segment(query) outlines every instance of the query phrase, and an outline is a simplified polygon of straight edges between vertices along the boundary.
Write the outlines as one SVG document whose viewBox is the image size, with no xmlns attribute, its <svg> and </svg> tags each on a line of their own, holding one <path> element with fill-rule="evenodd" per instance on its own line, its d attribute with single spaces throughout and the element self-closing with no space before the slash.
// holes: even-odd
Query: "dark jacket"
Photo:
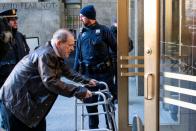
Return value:
<svg viewBox="0 0 196 131">
<path fill-rule="evenodd" d="M 81 32 L 78 37 L 76 47 L 76 52 L 74 68 L 77 72 L 78 71 L 80 62 L 93 66 L 95 66 L 100 63 L 107 60 L 110 57 L 109 48 L 116 54 L 117 49 L 116 48 L 116 41 L 114 37 L 110 31 L 106 26 L 96 23 L 96 24 L 86 27 L 81 30 Z"/>
<path fill-rule="evenodd" d="M 61 76 L 64 76 L 76 82 L 87 83 L 89 82 L 89 79 L 83 77 L 76 73 L 74 73 L 69 69 L 67 65 L 65 65 L 63 59 L 57 56 L 52 48 L 51 44 L 47 43 L 46 45 L 37 49 L 32 53 L 24 57 L 15 67 L 2 87 L 0 91 L 1 96 L 3 104 L 20 120 L 28 126 L 31 127 L 35 126 L 47 115 L 50 110 L 56 99 L 58 94 L 69 97 L 74 96 L 78 98 L 83 98 L 86 94 L 87 89 L 83 87 L 79 87 L 75 85 L 66 83 L 60 80 Z"/>
<path fill-rule="evenodd" d="M 14 60 L 15 62 L 15 64 L 20 60 L 26 55 L 28 54 L 30 50 L 26 42 L 25 36 L 21 33 L 17 31 L 13 32 L 12 31 L 13 37 L 12 42 L 10 43 L 6 43 L 3 47 L 2 49 L 1 47 L 1 52 L 2 52 L 0 56 L 0 63 L 1 61 L 5 61 Z"/>
<path fill-rule="evenodd" d="M 0 80 L 0 87 L 2 86 L 8 76 L 11 72 L 14 67 L 23 57 L 29 53 L 29 48 L 26 42 L 25 37 L 24 35 L 17 31 L 16 31 L 11 34 L 13 34 L 13 38 L 11 43 L 2 44 L 0 48 Z"/>
<path fill-rule="evenodd" d="M 117 27 L 113 25 L 112 25 L 110 29 L 113 34 L 117 40 Z M 131 38 L 129 38 L 129 51 L 132 51 L 134 47 L 133 44 L 133 40 L 132 42 Z"/>
<path fill-rule="evenodd" d="M 17 62 L 21 60 L 24 56 L 28 54 L 30 50 L 26 42 L 25 36 L 21 33 L 17 31 L 14 33 L 13 34 L 14 39 L 16 46 L 16 52 L 17 58 Z"/>
<path fill-rule="evenodd" d="M 0 60 L 6 53 L 6 46 L 9 41 L 6 40 L 10 40 L 11 36 L 9 35 L 5 35 L 11 33 L 11 28 L 8 23 L 6 18 L 0 17 Z"/>
</svg>

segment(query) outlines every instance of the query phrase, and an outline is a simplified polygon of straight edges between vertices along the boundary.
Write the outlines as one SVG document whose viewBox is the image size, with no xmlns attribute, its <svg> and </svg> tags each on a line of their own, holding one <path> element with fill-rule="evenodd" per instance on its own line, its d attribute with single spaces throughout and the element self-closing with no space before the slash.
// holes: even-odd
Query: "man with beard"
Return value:
<svg viewBox="0 0 196 131">
<path fill-rule="evenodd" d="M 89 77 L 95 79 L 99 81 L 103 81 L 107 83 L 109 87 L 110 92 L 111 92 L 113 96 L 116 91 L 115 90 L 113 85 L 112 60 L 111 55 L 109 50 L 111 50 L 113 53 L 115 57 L 116 53 L 116 41 L 109 28 L 104 25 L 99 24 L 96 19 L 96 11 L 93 5 L 90 5 L 86 6 L 80 10 L 80 21 L 83 23 L 84 27 L 82 28 L 77 40 L 76 47 L 76 53 L 74 67 L 75 70 L 80 72 L 87 77 Z M 98 115 L 93 115 L 89 116 L 89 128 L 92 129 L 97 129 L 99 125 L 99 120 Z M 93 106 L 91 106 L 87 107 L 87 112 L 90 113 L 97 113 L 98 111 L 97 105 Z M 98 101 L 97 95 L 92 97 L 83 101 L 86 103 L 93 103 Z M 91 90 L 95 91 L 102 87 L 95 87 L 97 88 L 92 88 Z M 108 123 L 106 123 L 107 125 L 108 127 Z"/>
<path fill-rule="evenodd" d="M 27 55 L 21 60 L 18 63 L 8 77 L 0 90 L 0 97 L 2 100 L 1 106 L 2 110 L 2 115 L 4 116 L 8 131 L 46 131 L 46 116 L 50 111 L 58 95 L 61 95 L 66 97 L 70 97 L 74 96 L 79 99 L 89 98 L 93 94 L 86 88 L 74 83 L 60 80 L 62 76 L 72 81 L 81 83 L 88 86 L 88 88 L 95 88 L 97 81 L 83 76 L 75 72 L 70 69 L 68 64 L 68 60 L 70 53 L 74 51 L 74 38 L 72 34 L 66 29 L 59 29 L 53 34 L 52 39 L 45 44 L 46 45 L 41 46 L 28 55 Z M 69 107 L 71 105 L 64 105 Z"/>
<path fill-rule="evenodd" d="M 0 13 L 0 17 L 2 17 L 7 20 L 8 24 L 11 28 L 12 34 L 13 38 L 12 36 L 11 42 L 7 43 L 3 56 L 0 57 L 0 89 L 1 87 L 11 72 L 14 67 L 20 59 L 21 59 L 26 55 L 29 53 L 29 48 L 26 42 L 25 37 L 23 34 L 17 31 L 18 28 L 17 19 L 18 18 L 16 12 L 18 11 L 15 9 L 9 9 L 11 10 L 7 10 Z M 6 128 L 6 125 L 4 125 L 3 122 L 1 126 L 4 128 Z M 4 119 L 3 117 L 2 119 Z"/>
</svg>

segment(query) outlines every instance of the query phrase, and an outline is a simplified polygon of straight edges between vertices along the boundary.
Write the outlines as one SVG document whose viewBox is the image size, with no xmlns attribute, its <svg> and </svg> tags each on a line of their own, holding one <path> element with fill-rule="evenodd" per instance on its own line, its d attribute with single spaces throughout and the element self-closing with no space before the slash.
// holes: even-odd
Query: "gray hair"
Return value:
<svg viewBox="0 0 196 131">
<path fill-rule="evenodd" d="M 58 40 L 65 42 L 67 42 L 68 38 L 69 37 L 73 37 L 73 34 L 69 31 L 66 29 L 60 29 L 58 30 L 54 33 L 52 38 L 51 41 L 53 43 L 54 43 Z"/>
</svg>

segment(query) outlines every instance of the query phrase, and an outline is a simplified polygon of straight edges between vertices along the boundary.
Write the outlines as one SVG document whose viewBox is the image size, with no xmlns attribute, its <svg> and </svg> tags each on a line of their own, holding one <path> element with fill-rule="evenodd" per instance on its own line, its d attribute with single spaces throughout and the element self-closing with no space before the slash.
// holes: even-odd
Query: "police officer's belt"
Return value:
<svg viewBox="0 0 196 131">
<path fill-rule="evenodd" d="M 111 67 L 111 62 L 109 61 L 105 61 L 107 62 L 102 62 L 95 65 L 91 65 L 83 63 L 82 65 L 82 69 L 84 72 L 95 73 L 103 73 L 109 70 L 107 69 Z"/>
</svg>

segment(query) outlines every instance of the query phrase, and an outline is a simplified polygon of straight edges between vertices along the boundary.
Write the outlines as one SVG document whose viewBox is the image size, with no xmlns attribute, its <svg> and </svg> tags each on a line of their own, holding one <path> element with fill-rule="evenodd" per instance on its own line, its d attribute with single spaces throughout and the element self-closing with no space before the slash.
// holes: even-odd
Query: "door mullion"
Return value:
<svg viewBox="0 0 196 131">
<path fill-rule="evenodd" d="M 158 131 L 159 129 L 159 78 L 159 47 L 160 43 L 159 22 L 159 8 L 159 0 L 151 0 L 149 3 L 149 0 L 144 0 L 144 75 L 146 76 L 144 80 L 144 90 L 145 94 L 144 109 L 144 127 L 145 131 Z"/>
</svg>

